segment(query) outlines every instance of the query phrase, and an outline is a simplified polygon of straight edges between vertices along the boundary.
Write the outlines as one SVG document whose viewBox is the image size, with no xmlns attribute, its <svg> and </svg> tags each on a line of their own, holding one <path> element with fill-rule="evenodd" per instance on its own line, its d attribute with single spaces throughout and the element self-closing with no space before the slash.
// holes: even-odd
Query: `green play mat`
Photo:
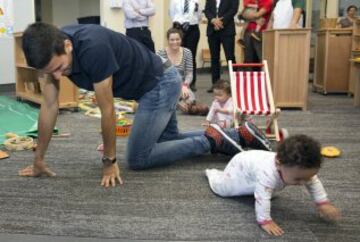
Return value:
<svg viewBox="0 0 360 242">
<path fill-rule="evenodd" d="M 17 101 L 12 98 L 4 96 L 0 96 L 0 145 L 4 142 L 5 138 L 5 134 L 9 132 L 14 133 L 21 136 L 28 136 L 37 137 L 37 122 L 39 113 L 39 109 L 32 107 L 26 103 Z M 56 132 L 56 128 L 54 131 Z"/>
</svg>

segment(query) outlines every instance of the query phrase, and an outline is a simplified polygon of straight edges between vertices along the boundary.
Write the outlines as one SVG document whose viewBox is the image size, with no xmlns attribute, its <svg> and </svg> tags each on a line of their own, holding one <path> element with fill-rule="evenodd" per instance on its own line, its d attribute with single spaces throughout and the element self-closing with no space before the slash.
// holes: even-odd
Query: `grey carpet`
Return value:
<svg viewBox="0 0 360 242">
<path fill-rule="evenodd" d="M 71 132 L 71 137 L 53 139 L 46 157 L 49 165 L 57 172 L 58 177 L 50 179 L 46 178 L 32 179 L 17 177 L 17 171 L 32 161 L 32 152 L 13 152 L 10 159 L 0 160 L 0 233 L 82 237 L 164 241 L 174 240 L 233 241 L 360 241 L 360 184 L 359 180 L 360 160 L 360 108 L 352 107 L 352 99 L 345 95 L 327 95 L 316 94 L 309 91 L 309 111 L 291 110 L 284 110 L 280 117 L 280 125 L 288 129 L 291 134 L 304 133 L 319 139 L 324 145 L 334 145 L 340 148 L 343 153 L 341 158 L 325 160 L 320 176 L 332 202 L 343 212 L 343 220 L 337 224 L 324 222 L 316 216 L 314 206 L 304 189 L 296 187 L 289 187 L 279 194 L 272 202 L 272 216 L 286 232 L 280 239 L 266 235 L 255 223 L 253 197 L 243 197 L 226 199 L 218 197 L 211 192 L 203 172 L 206 167 L 224 168 L 229 158 L 224 156 L 205 156 L 178 162 L 172 166 L 137 172 L 128 170 L 124 161 L 125 139 L 118 139 L 117 152 L 125 182 L 124 186 L 106 190 L 100 187 L 101 156 L 96 150 L 96 146 L 101 142 L 99 131 L 100 120 L 87 117 L 80 113 L 62 112 L 57 125 L 64 132 Z M 199 128 L 203 118 L 179 115 L 179 123 L 181 130 L 191 130 Z M 198 84 L 199 90 L 196 94 L 202 102 L 211 101 L 211 95 L 205 92 L 211 82 L 208 74 L 202 74 Z"/>
</svg>

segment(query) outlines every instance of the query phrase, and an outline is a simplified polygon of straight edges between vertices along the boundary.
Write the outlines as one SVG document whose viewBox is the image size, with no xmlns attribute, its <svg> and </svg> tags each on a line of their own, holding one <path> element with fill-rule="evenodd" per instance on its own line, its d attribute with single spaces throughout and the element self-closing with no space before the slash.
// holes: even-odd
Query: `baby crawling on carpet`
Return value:
<svg viewBox="0 0 360 242">
<path fill-rule="evenodd" d="M 206 175 L 208 179 L 211 190 L 216 194 L 223 197 L 237 196 L 254 194 L 255 200 L 255 210 L 257 223 L 269 234 L 279 236 L 285 232 L 272 220 L 270 213 L 271 207 L 271 199 L 274 193 L 279 191 L 290 185 L 305 185 L 315 203 L 320 216 L 328 220 L 338 220 L 341 215 L 337 208 L 330 203 L 324 188 L 317 175 L 321 165 L 322 159 L 320 151 L 320 144 L 313 139 L 305 135 L 296 135 L 286 139 L 283 143 L 279 145 L 277 153 L 260 150 L 252 150 L 239 153 L 232 158 L 226 167 L 224 171 L 213 169 L 206 169 Z"/>
</svg>

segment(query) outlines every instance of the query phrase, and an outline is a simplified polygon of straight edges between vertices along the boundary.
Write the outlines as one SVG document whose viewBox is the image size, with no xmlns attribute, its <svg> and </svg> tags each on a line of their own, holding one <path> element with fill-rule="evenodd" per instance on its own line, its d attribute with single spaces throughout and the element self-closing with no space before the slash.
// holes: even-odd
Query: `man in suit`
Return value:
<svg viewBox="0 0 360 242">
<path fill-rule="evenodd" d="M 211 57 L 211 62 L 212 84 L 213 84 L 220 79 L 220 48 L 222 43 L 225 54 L 227 61 L 231 60 L 235 63 L 234 47 L 235 49 L 235 28 L 234 17 L 238 10 L 239 0 L 206 0 L 205 10 L 204 10 L 207 20 L 208 18 L 207 34 Z M 212 87 L 207 91 L 212 93 Z"/>
</svg>

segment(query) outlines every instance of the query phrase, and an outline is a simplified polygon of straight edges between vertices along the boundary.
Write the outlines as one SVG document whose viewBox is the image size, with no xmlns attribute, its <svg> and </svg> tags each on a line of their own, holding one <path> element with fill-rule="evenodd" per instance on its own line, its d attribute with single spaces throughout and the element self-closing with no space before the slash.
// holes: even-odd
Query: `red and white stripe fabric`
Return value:
<svg viewBox="0 0 360 242">
<path fill-rule="evenodd" d="M 236 86 L 235 94 L 236 96 L 234 101 L 239 112 L 243 114 L 252 115 L 270 115 L 270 106 L 268 98 L 268 92 L 266 84 L 266 77 L 265 72 L 262 71 L 258 72 L 240 71 L 235 73 L 235 88 Z"/>
</svg>

